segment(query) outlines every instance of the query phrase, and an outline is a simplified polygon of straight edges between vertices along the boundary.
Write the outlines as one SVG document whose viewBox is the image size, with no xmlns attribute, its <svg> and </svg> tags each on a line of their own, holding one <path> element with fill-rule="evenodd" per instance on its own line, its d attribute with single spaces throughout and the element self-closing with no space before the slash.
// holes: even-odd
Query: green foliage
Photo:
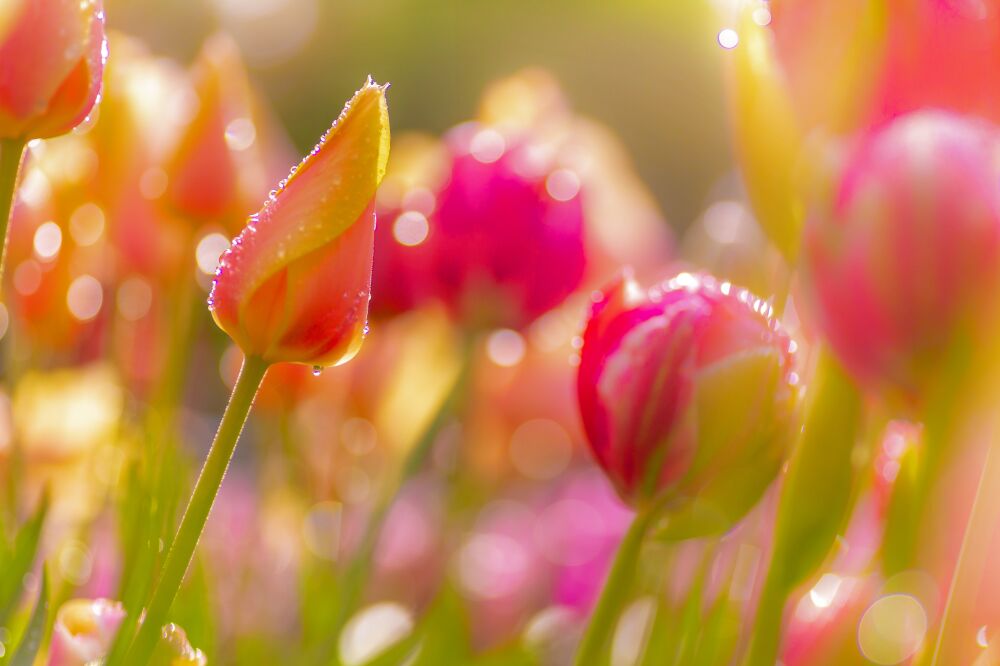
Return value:
<svg viewBox="0 0 1000 666">
<path fill-rule="evenodd" d="M 7 662 L 8 666 L 33 666 L 43 641 L 49 612 L 49 596 L 47 572 L 43 568 L 38 596 L 26 628 L 18 645 Z"/>
<path fill-rule="evenodd" d="M 22 595 L 24 578 L 31 570 L 35 560 L 42 529 L 49 506 L 48 494 L 45 493 L 36 511 L 19 529 L 12 544 L 5 544 L 0 554 L 0 570 L 3 574 L 0 578 L 0 626 L 6 625 L 10 616 L 16 609 Z"/>
</svg>

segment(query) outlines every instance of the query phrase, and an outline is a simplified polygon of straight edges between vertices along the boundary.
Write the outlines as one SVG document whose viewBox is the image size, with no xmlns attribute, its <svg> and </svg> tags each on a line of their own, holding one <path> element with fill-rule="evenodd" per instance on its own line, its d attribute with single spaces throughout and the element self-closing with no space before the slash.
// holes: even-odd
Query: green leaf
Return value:
<svg viewBox="0 0 1000 666">
<path fill-rule="evenodd" d="M 8 666 L 32 666 L 35 661 L 44 637 L 49 608 L 47 571 L 43 568 L 39 594 L 27 626 L 17 647 L 11 656 Z"/>
<path fill-rule="evenodd" d="M 808 409 L 801 439 L 790 461 L 777 516 L 774 553 L 770 573 L 778 576 L 785 591 L 789 590 L 812 574 L 822 563 L 848 518 L 855 476 L 852 456 L 860 431 L 862 416 L 862 398 L 857 388 L 836 360 L 824 349 L 814 380 L 814 392 Z"/>
<path fill-rule="evenodd" d="M 24 576 L 31 570 L 34 563 L 42 528 L 49 506 L 48 493 L 45 492 L 39 505 L 32 517 L 23 525 L 16 535 L 12 552 L 0 577 L 0 626 L 6 625 L 10 615 L 16 608 L 22 596 Z"/>
<path fill-rule="evenodd" d="M 416 650 L 420 650 L 419 637 L 414 633 L 403 638 L 385 649 L 363 664 L 363 666 L 401 666 L 410 661 Z"/>
<path fill-rule="evenodd" d="M 740 634 L 740 628 L 743 621 L 741 610 L 738 604 L 733 602 L 727 595 L 723 593 L 713 606 L 703 624 L 694 658 L 691 663 L 698 666 L 722 666 L 732 663 L 732 659 Z"/>
<path fill-rule="evenodd" d="M 856 476 L 853 456 L 862 423 L 862 395 L 829 350 L 821 349 L 817 369 L 809 389 L 810 395 L 801 437 L 789 463 L 776 518 L 773 553 L 764 586 L 760 596 L 746 666 L 772 666 L 777 658 L 780 643 L 783 611 L 789 592 L 814 572 L 824 561 L 849 515 L 855 488 Z"/>
<path fill-rule="evenodd" d="M 500 649 L 494 650 L 479 656 L 472 661 L 473 666 L 540 666 L 539 660 L 521 644 L 517 643 Z"/>
<path fill-rule="evenodd" d="M 458 591 L 446 584 L 416 630 L 422 640 L 422 646 L 413 666 L 438 666 L 442 664 L 464 664 L 470 661 L 472 653 L 470 634 L 464 604 Z"/>
</svg>

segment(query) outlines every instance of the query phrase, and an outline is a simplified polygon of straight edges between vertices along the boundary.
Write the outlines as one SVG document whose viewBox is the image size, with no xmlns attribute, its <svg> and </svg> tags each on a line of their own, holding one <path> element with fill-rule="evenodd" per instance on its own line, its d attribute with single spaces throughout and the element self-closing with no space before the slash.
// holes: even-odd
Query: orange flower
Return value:
<svg viewBox="0 0 1000 666">
<path fill-rule="evenodd" d="M 53 137 L 67 132 L 82 121 L 90 112 L 98 97 L 106 52 L 103 11 L 100 0 L 28 0 L 15 4 L 16 8 L 8 20 L 6 33 L 0 36 L 0 139 L 22 140 Z"/>
<path fill-rule="evenodd" d="M 317 146 L 278 187 L 221 257 L 208 304 L 218 325 L 227 332 L 248 356 L 256 356 L 269 363 L 293 362 L 322 366 L 342 364 L 354 356 L 360 347 L 366 327 L 372 267 L 375 193 L 384 173 L 389 149 L 389 130 L 385 88 L 369 80 L 352 99 Z"/>
</svg>

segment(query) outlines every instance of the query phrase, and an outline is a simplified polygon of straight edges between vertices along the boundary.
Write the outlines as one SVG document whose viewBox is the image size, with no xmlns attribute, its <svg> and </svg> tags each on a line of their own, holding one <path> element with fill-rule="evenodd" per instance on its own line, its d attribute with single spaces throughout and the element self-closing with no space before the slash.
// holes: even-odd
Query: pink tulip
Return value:
<svg viewBox="0 0 1000 666">
<path fill-rule="evenodd" d="M 376 212 L 379 221 L 375 234 L 375 259 L 373 268 L 371 313 L 373 317 L 390 317 L 419 307 L 434 296 L 433 267 L 436 257 L 430 225 L 437 203 L 438 192 L 450 168 L 450 153 L 440 140 L 419 134 L 412 134 L 394 138 L 391 158 L 386 176 L 379 190 Z"/>
<path fill-rule="evenodd" d="M 208 304 L 216 321 L 248 356 L 256 356 L 269 363 L 292 362 L 321 366 L 343 364 L 358 352 L 365 332 L 372 270 L 375 192 L 385 170 L 389 146 L 388 116 L 384 88 L 370 81 L 358 91 L 320 143 L 277 189 L 221 258 Z"/>
<path fill-rule="evenodd" d="M 596 297 L 584 336 L 578 378 L 578 394 L 583 422 L 593 454 L 625 500 L 636 506 L 669 495 L 679 502 L 689 500 L 700 515 L 718 517 L 716 528 L 726 528 L 749 509 L 774 477 L 783 458 L 794 397 L 791 342 L 769 315 L 769 307 L 744 291 L 704 275 L 681 274 L 646 293 L 627 277 Z"/>
<path fill-rule="evenodd" d="M 470 326 L 522 327 L 559 304 L 579 286 L 585 270 L 583 215 L 578 178 L 570 170 L 560 169 L 543 147 L 527 139 L 515 140 L 490 127 L 471 123 L 455 128 L 446 139 L 452 158 L 448 180 L 438 194 L 427 241 L 433 248 L 431 267 L 436 294 Z"/>
<path fill-rule="evenodd" d="M 83 666 L 103 660 L 111 648 L 118 630 L 126 615 L 124 607 L 118 602 L 105 599 L 75 599 L 64 603 L 58 610 L 55 621 L 48 661 L 49 666 Z"/>
<path fill-rule="evenodd" d="M 6 33 L 0 36 L 0 139 L 23 140 L 52 137 L 68 132 L 89 114 L 98 97 L 106 52 L 103 9 L 100 0 L 27 0 L 20 3 Z"/>
<path fill-rule="evenodd" d="M 1000 1 L 989 0 L 889 0 L 886 10 L 891 19 L 886 22 L 884 67 L 877 95 L 876 119 L 887 118 L 926 107 L 937 107 L 982 116 L 1000 122 L 1000 27 Z"/>
<path fill-rule="evenodd" d="M 872 385 L 894 387 L 914 399 L 941 373 L 955 336 L 972 335 L 996 298 L 997 263 L 1000 258 L 1000 170 L 998 134 L 992 125 L 947 112 L 923 111 L 905 116 L 865 136 L 846 164 L 829 210 L 815 211 L 806 229 L 805 250 L 820 325 L 835 351 L 856 376 Z"/>
</svg>

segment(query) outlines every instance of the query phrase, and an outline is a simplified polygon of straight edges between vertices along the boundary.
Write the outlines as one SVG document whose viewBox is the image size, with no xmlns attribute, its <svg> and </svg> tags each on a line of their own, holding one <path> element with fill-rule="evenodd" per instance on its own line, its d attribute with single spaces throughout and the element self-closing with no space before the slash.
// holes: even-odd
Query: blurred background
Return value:
<svg viewBox="0 0 1000 666">
<path fill-rule="evenodd" d="M 155 52 L 190 63 L 206 36 L 222 28 L 237 39 L 253 79 L 269 99 L 299 149 L 309 148 L 339 110 L 342 101 L 368 75 L 392 83 L 390 98 L 394 134 L 415 129 L 437 133 L 475 115 L 479 97 L 486 83 L 527 66 L 543 66 L 557 77 L 575 111 L 614 128 L 671 225 L 682 230 L 702 211 L 708 197 L 732 169 L 724 110 L 722 61 L 725 53 L 716 40 L 722 26 L 719 8 L 711 2 L 564 0 L 491 2 L 480 0 L 106 0 L 110 26 L 142 38 Z"/>
</svg>

